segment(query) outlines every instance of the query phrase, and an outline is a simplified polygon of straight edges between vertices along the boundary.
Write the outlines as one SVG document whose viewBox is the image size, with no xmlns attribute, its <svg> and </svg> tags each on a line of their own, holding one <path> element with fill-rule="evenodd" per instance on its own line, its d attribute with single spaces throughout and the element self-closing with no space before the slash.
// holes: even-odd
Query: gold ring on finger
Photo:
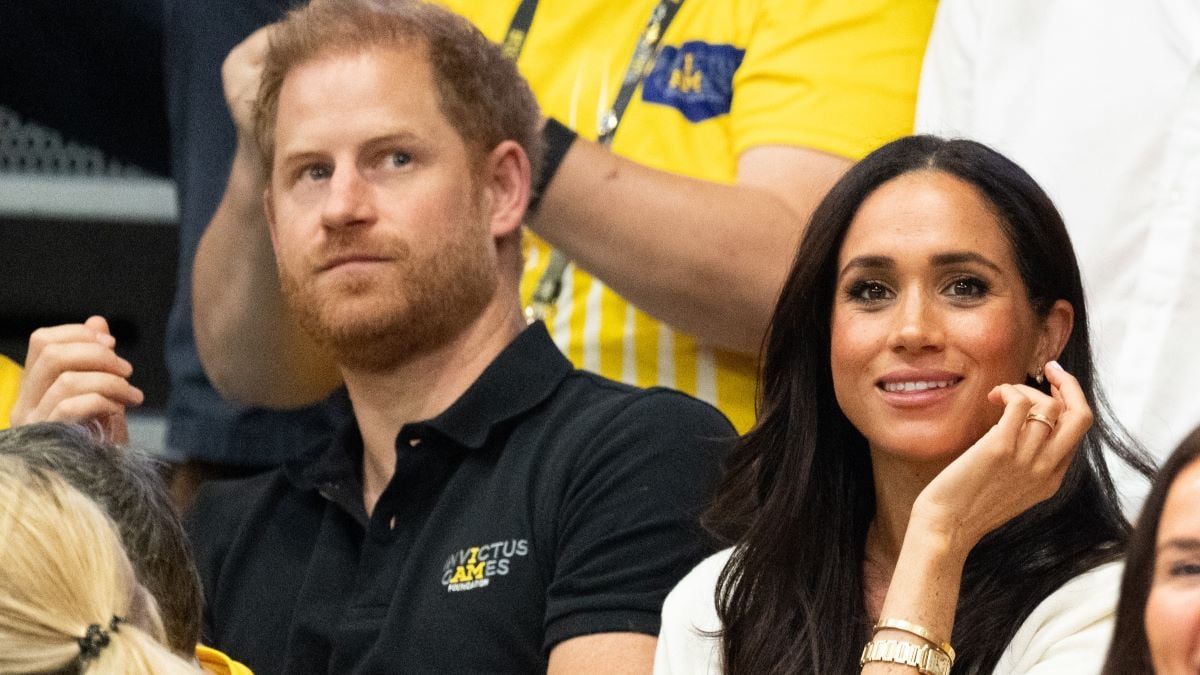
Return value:
<svg viewBox="0 0 1200 675">
<path fill-rule="evenodd" d="M 1047 416 L 1037 413 L 1030 412 L 1026 417 L 1026 421 L 1034 421 L 1042 423 L 1049 427 L 1052 432 L 1056 425 L 1056 421 Z"/>
</svg>

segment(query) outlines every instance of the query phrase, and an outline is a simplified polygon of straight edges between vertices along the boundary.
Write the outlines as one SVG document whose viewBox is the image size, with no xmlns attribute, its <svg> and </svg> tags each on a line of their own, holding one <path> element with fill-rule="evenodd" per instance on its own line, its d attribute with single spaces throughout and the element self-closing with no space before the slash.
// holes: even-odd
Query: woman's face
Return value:
<svg viewBox="0 0 1200 675">
<path fill-rule="evenodd" d="M 1024 383 L 1027 374 L 1039 372 L 1044 360 L 1058 355 L 1043 348 L 1046 323 L 1035 314 L 999 220 L 974 186 L 937 170 L 906 173 L 882 185 L 864 201 L 849 228 L 840 252 L 831 323 L 831 364 L 836 398 L 847 417 L 868 441 L 874 454 L 883 453 L 911 461 L 945 464 L 966 449 L 998 421 L 1002 409 L 986 400 L 990 389 L 1001 383 Z M 1069 333 L 1070 309 L 1061 301 L 1051 313 L 1059 320 L 1064 309 Z"/>
<path fill-rule="evenodd" d="M 1155 564 L 1152 584 L 1145 610 L 1145 627 L 1153 665 L 1159 675 L 1200 672 L 1200 462 L 1194 461 L 1177 476 L 1167 495 L 1157 534 Z"/>
</svg>

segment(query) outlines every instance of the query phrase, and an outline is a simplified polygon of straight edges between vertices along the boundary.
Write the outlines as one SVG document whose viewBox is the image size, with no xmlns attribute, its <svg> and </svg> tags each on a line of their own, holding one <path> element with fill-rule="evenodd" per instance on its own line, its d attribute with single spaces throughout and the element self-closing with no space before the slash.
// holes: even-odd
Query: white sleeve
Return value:
<svg viewBox="0 0 1200 675">
<path fill-rule="evenodd" d="M 941 0 L 924 58 L 918 93 L 915 122 L 916 133 L 929 133 L 947 137 L 971 137 L 973 93 L 976 75 L 974 50 L 979 46 L 980 8 L 975 0 Z"/>
<path fill-rule="evenodd" d="M 715 610 L 715 592 L 716 582 L 730 555 L 730 548 L 705 559 L 684 578 L 668 595 L 663 607 L 661 628 L 657 643 L 653 673 L 657 675 L 719 675 L 722 671 L 720 656 L 720 639 L 717 633 L 721 626 Z"/>
<path fill-rule="evenodd" d="M 1061 673 L 1084 675 L 1101 673 L 1111 639 L 1123 565 L 1115 562 L 1103 565 L 1070 581 L 1039 604 L 1018 630 L 997 664 L 994 675 L 1057 675 Z"/>
</svg>

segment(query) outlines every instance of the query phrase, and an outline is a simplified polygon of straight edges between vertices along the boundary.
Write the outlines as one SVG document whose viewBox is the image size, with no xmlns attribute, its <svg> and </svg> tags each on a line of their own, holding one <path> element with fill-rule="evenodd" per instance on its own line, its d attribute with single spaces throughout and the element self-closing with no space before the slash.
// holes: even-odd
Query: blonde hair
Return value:
<svg viewBox="0 0 1200 675">
<path fill-rule="evenodd" d="M 98 506 L 54 473 L 34 468 L 20 458 L 0 456 L 0 673 L 168 674 L 200 672 L 163 646 L 164 630 L 153 597 L 139 584 L 110 519 Z M 102 645 L 88 654 L 80 641 L 91 633 Z"/>
</svg>

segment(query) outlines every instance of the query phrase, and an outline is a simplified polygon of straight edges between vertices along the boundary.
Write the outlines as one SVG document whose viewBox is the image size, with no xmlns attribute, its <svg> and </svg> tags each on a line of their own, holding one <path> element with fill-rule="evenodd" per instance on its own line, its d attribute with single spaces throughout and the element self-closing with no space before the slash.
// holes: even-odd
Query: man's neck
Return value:
<svg viewBox="0 0 1200 675">
<path fill-rule="evenodd" d="M 341 369 L 363 442 L 363 469 L 364 503 L 368 514 L 372 513 L 379 498 L 394 474 L 396 459 L 395 442 L 400 429 L 407 423 L 429 419 L 443 412 L 455 402 L 526 326 L 518 306 L 501 306 L 493 302 L 465 329 L 448 342 L 434 349 L 418 354 L 386 372 L 366 372 L 343 367 Z"/>
</svg>

